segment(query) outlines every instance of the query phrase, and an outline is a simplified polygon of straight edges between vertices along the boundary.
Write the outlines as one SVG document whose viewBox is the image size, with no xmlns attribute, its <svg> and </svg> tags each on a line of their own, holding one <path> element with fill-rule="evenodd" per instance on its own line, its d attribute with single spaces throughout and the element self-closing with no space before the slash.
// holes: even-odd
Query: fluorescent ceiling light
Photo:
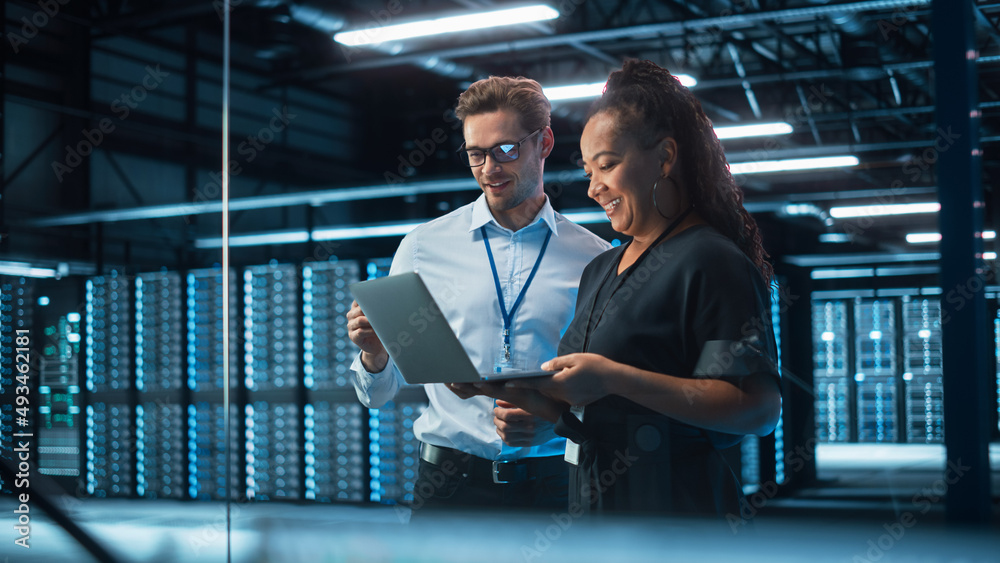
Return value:
<svg viewBox="0 0 1000 563">
<path fill-rule="evenodd" d="M 543 88 L 544 95 L 551 101 L 555 101 L 595 97 L 602 96 L 606 82 L 594 82 L 596 83 L 569 85 Z"/>
<path fill-rule="evenodd" d="M 334 227 L 317 229 L 313 231 L 312 241 L 347 240 L 405 235 L 425 221 L 399 223 L 366 225 L 349 227 Z M 232 235 L 229 239 L 231 247 L 242 247 L 301 243 L 308 242 L 310 238 L 307 231 L 283 231 L 263 232 L 240 235 Z M 221 248 L 223 240 L 219 237 L 195 239 L 195 248 Z"/>
<path fill-rule="evenodd" d="M 834 156 L 826 157 L 764 161 L 758 161 L 730 164 L 731 173 L 735 175 L 748 174 L 806 170 L 855 166 L 859 164 L 859 159 L 854 156 Z"/>
<path fill-rule="evenodd" d="M 910 233 L 905 236 L 907 242 L 913 244 L 928 243 L 939 242 L 942 237 L 940 233 Z"/>
<path fill-rule="evenodd" d="M 837 218 L 845 218 L 875 216 L 927 213 L 934 213 L 940 211 L 940 204 L 936 202 L 930 202 L 926 203 L 894 204 L 838 207 L 834 207 L 830 209 L 830 216 Z"/>
<path fill-rule="evenodd" d="M 607 81 L 551 87 L 544 87 L 543 92 L 550 101 L 556 101 L 597 97 L 602 95 Z M 689 88 L 693 87 L 697 84 L 697 80 L 691 76 L 684 73 L 675 75 L 682 85 Z"/>
<path fill-rule="evenodd" d="M 232 235 L 228 238 L 230 247 L 240 247 L 301 243 L 309 241 L 309 237 L 307 231 L 278 231 L 239 235 Z M 215 237 L 213 238 L 204 238 L 195 240 L 195 247 L 206 249 L 222 247 L 222 237 Z"/>
<path fill-rule="evenodd" d="M 811 279 L 840 279 L 857 278 L 872 277 L 874 274 L 874 268 L 842 268 L 840 269 L 817 269 L 810 272 Z"/>
<path fill-rule="evenodd" d="M 408 222 L 406 223 L 362 226 L 319 229 L 314 231 L 313 239 L 318 241 L 333 240 L 347 240 L 363 238 L 371 238 L 395 236 L 402 236 L 407 234 L 424 222 Z"/>
<path fill-rule="evenodd" d="M 942 235 L 939 233 L 911 233 L 906 235 L 906 242 L 913 244 L 938 242 L 942 240 Z M 982 239 L 987 240 L 995 239 L 996 235 L 996 231 L 982 231 Z"/>
<path fill-rule="evenodd" d="M 28 263 L 4 261 L 0 261 L 0 275 L 18 276 L 36 278 L 55 278 L 57 275 L 57 270 L 48 268 L 37 268 Z"/>
<path fill-rule="evenodd" d="M 588 211 L 582 210 L 568 211 L 560 213 L 567 219 L 578 224 L 590 224 L 606 222 L 610 221 L 605 211 Z"/>
<path fill-rule="evenodd" d="M 849 234 L 845 233 L 823 233 L 819 235 L 819 241 L 822 243 L 829 243 L 836 244 L 847 243 L 851 242 L 851 238 Z"/>
<path fill-rule="evenodd" d="M 419 37 L 511 25 L 555 19 L 559 17 L 559 11 L 545 5 L 532 5 L 523 7 L 432 19 L 394 25 L 335 33 L 334 40 L 339 43 L 350 46 L 357 46 L 377 44 L 389 41 L 396 41 Z"/>
<path fill-rule="evenodd" d="M 765 136 L 785 135 L 793 132 L 793 125 L 783 122 L 777 122 L 773 123 L 766 123 L 732 126 L 715 127 L 715 132 L 720 140 L 726 139 Z"/>
</svg>

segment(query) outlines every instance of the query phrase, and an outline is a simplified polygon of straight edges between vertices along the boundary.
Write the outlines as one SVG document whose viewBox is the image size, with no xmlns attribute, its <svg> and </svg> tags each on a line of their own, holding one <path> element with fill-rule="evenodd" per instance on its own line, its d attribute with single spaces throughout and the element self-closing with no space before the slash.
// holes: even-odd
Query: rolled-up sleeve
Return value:
<svg viewBox="0 0 1000 563">
<path fill-rule="evenodd" d="M 375 373 L 367 372 L 361 360 L 361 351 L 356 356 L 351 366 L 352 376 L 352 382 L 360 402 L 368 408 L 379 408 L 394 398 L 401 387 L 407 385 L 398 368 L 390 358 L 386 366 L 381 372 Z M 390 267 L 389 275 L 415 270 L 416 232 L 404 237 L 397 250 Z"/>
<path fill-rule="evenodd" d="M 351 366 L 351 370 L 353 374 L 352 381 L 359 400 L 366 408 L 379 408 L 392 399 L 403 384 L 402 376 L 395 364 L 390 360 L 382 371 L 374 374 L 367 371 L 362 364 L 360 351 L 356 356 Z"/>
</svg>

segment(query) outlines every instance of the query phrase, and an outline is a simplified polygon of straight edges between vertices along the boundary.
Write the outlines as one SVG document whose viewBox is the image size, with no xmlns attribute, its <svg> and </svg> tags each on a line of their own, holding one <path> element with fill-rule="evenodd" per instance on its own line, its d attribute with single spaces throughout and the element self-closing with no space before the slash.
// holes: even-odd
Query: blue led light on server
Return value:
<svg viewBox="0 0 1000 563">
<path fill-rule="evenodd" d="M 88 390 L 99 392 L 131 388 L 132 371 L 127 351 L 130 345 L 129 339 L 130 293 L 128 289 L 129 282 L 113 270 L 109 276 L 98 276 L 87 280 L 86 293 L 88 318 L 87 325 L 87 384 Z"/>
<path fill-rule="evenodd" d="M 903 364 L 905 371 L 902 376 L 905 402 L 904 412 L 906 441 L 913 443 L 942 443 L 944 439 L 943 400 L 943 345 L 941 331 L 940 300 L 919 296 L 903 296 L 901 300 L 903 323 L 902 331 L 903 343 Z"/>
<path fill-rule="evenodd" d="M 346 315 L 353 299 L 347 286 L 359 280 L 359 267 L 357 262 L 351 261 L 319 262 L 303 268 L 303 355 L 304 379 L 311 388 L 319 390 L 350 388 L 349 368 L 357 349 L 348 337 L 346 327 Z"/>
<path fill-rule="evenodd" d="M 126 496 L 132 492 L 131 474 L 130 469 L 134 463 L 133 454 L 137 449 L 133 445 L 134 434 L 131 427 L 132 410 L 125 405 L 118 403 L 110 404 L 102 402 L 97 402 L 87 407 L 87 474 L 88 490 L 97 497 L 116 496 Z"/>
<path fill-rule="evenodd" d="M 390 402 L 380 409 L 369 409 L 369 457 L 370 473 L 369 478 L 370 500 L 383 503 L 397 503 L 413 500 L 413 487 L 416 477 L 416 467 L 419 454 L 419 444 L 412 431 L 413 421 L 420 416 L 426 407 L 424 403 L 396 403 Z"/>
<path fill-rule="evenodd" d="M 812 308 L 813 328 L 813 375 L 816 397 L 815 407 L 816 419 L 816 439 L 822 442 L 847 442 L 850 438 L 850 428 L 852 417 L 849 408 L 850 384 L 848 378 L 847 352 L 850 346 L 847 335 L 847 302 L 843 300 L 818 301 L 814 299 Z"/>
<path fill-rule="evenodd" d="M 265 266 L 253 266 L 244 270 L 244 384 L 249 391 L 263 391 L 284 388 L 292 388 L 298 386 L 298 365 L 299 317 L 298 272 L 294 266 L 273 264 Z"/>
<path fill-rule="evenodd" d="M 188 430 L 187 440 L 188 452 L 188 486 L 187 490 L 189 498 L 194 499 L 198 497 L 198 455 L 199 451 L 198 446 L 198 430 L 197 409 L 193 404 L 189 404 L 187 408 Z"/>
<path fill-rule="evenodd" d="M 312 282 L 312 268 L 306 265 L 302 271 L 303 283 L 303 347 L 304 351 L 303 358 L 303 386 L 310 390 L 313 386 L 314 380 L 313 376 L 314 370 L 313 359 L 313 331 Z M 312 494 L 314 499 L 315 489 L 307 481 L 307 495 Z M 307 412 L 307 416 L 311 416 L 311 412 Z"/>
<path fill-rule="evenodd" d="M 297 438 L 301 435 L 298 422 L 298 407 L 291 403 L 279 403 L 257 400 L 245 407 L 245 424 L 246 474 L 245 490 L 248 498 L 267 500 L 298 498 L 301 492 L 300 469 L 300 451 Z"/>
<path fill-rule="evenodd" d="M 780 289 L 776 282 L 771 285 L 771 303 L 770 314 L 776 345 L 776 365 L 780 374 L 782 369 L 782 360 L 781 351 L 782 347 L 781 332 L 781 308 Z M 779 415 L 777 425 L 774 432 L 775 446 L 775 471 L 777 483 L 781 484 L 786 481 L 785 468 L 785 452 L 784 447 L 783 416 Z"/>
<path fill-rule="evenodd" d="M 224 276 L 221 269 L 202 269 L 189 272 L 187 280 L 187 325 L 188 329 L 187 352 L 188 360 L 187 383 L 190 390 L 195 391 L 222 390 L 225 386 L 225 375 L 222 369 L 225 353 L 221 337 L 223 330 L 222 316 L 223 312 L 222 289 Z M 230 357 L 235 358 L 237 353 L 236 322 L 230 322 Z M 236 308 L 236 291 L 229 291 L 229 305 L 235 316 Z M 233 380 L 237 362 L 230 362 L 230 387 L 235 386 L 237 382 Z M 227 280 L 232 289 L 235 284 L 235 273 L 230 269 Z"/>
<path fill-rule="evenodd" d="M 180 339 L 182 320 L 180 293 L 180 276 L 175 272 L 157 272 L 137 275 L 135 282 L 136 290 L 135 320 L 136 342 L 136 384 L 138 389 L 172 390 L 180 388 L 183 378 L 178 359 L 184 346 Z"/>
</svg>

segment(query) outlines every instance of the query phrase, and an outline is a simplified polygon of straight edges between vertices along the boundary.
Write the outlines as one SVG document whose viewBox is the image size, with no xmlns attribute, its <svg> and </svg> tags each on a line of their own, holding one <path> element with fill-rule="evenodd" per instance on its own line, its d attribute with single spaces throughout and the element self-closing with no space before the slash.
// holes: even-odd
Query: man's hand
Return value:
<svg viewBox="0 0 1000 563">
<path fill-rule="evenodd" d="M 361 359 L 364 368 L 371 373 L 377 373 L 384 370 L 388 362 L 389 357 L 384 347 L 378 338 L 357 302 L 354 301 L 347 315 L 347 326 L 349 339 L 362 350 Z"/>
<path fill-rule="evenodd" d="M 554 430 L 554 424 L 535 416 L 511 403 L 497 399 L 494 411 L 494 422 L 497 433 L 507 445 L 518 447 L 529 447 L 542 444 L 556 437 Z"/>
<path fill-rule="evenodd" d="M 514 405 L 530 414 L 549 422 L 556 422 L 563 412 L 569 409 L 569 405 L 565 402 L 553 398 L 536 389 L 528 387 L 518 387 L 515 382 L 549 379 L 551 376 L 523 378 L 498 381 L 471 383 L 449 383 L 445 385 L 461 399 L 467 399 L 474 396 L 483 395 Z"/>
</svg>

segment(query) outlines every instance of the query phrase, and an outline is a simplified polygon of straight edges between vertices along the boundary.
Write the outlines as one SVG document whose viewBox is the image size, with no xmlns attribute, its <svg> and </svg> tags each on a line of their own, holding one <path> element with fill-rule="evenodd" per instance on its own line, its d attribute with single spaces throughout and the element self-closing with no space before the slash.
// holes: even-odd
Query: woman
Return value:
<svg viewBox="0 0 1000 563">
<path fill-rule="evenodd" d="M 740 516 L 741 485 L 718 450 L 735 444 L 746 434 L 768 435 L 778 422 L 780 399 L 773 333 L 770 323 L 768 287 L 772 275 L 755 222 L 742 205 L 742 194 L 732 178 L 718 140 L 697 99 L 667 71 L 650 62 L 632 60 L 610 76 L 604 94 L 592 110 L 581 139 L 584 170 L 590 181 L 588 195 L 604 208 L 615 230 L 633 238 L 626 244 L 596 257 L 583 272 L 574 319 L 559 344 L 559 356 L 541 366 L 558 373 L 546 378 L 514 380 L 502 385 L 454 386 L 459 394 L 484 393 L 556 422 L 558 432 L 571 440 L 566 459 L 571 461 L 570 503 L 584 509 Z M 500 419 L 497 432 L 507 441 L 505 423 Z"/>
</svg>

